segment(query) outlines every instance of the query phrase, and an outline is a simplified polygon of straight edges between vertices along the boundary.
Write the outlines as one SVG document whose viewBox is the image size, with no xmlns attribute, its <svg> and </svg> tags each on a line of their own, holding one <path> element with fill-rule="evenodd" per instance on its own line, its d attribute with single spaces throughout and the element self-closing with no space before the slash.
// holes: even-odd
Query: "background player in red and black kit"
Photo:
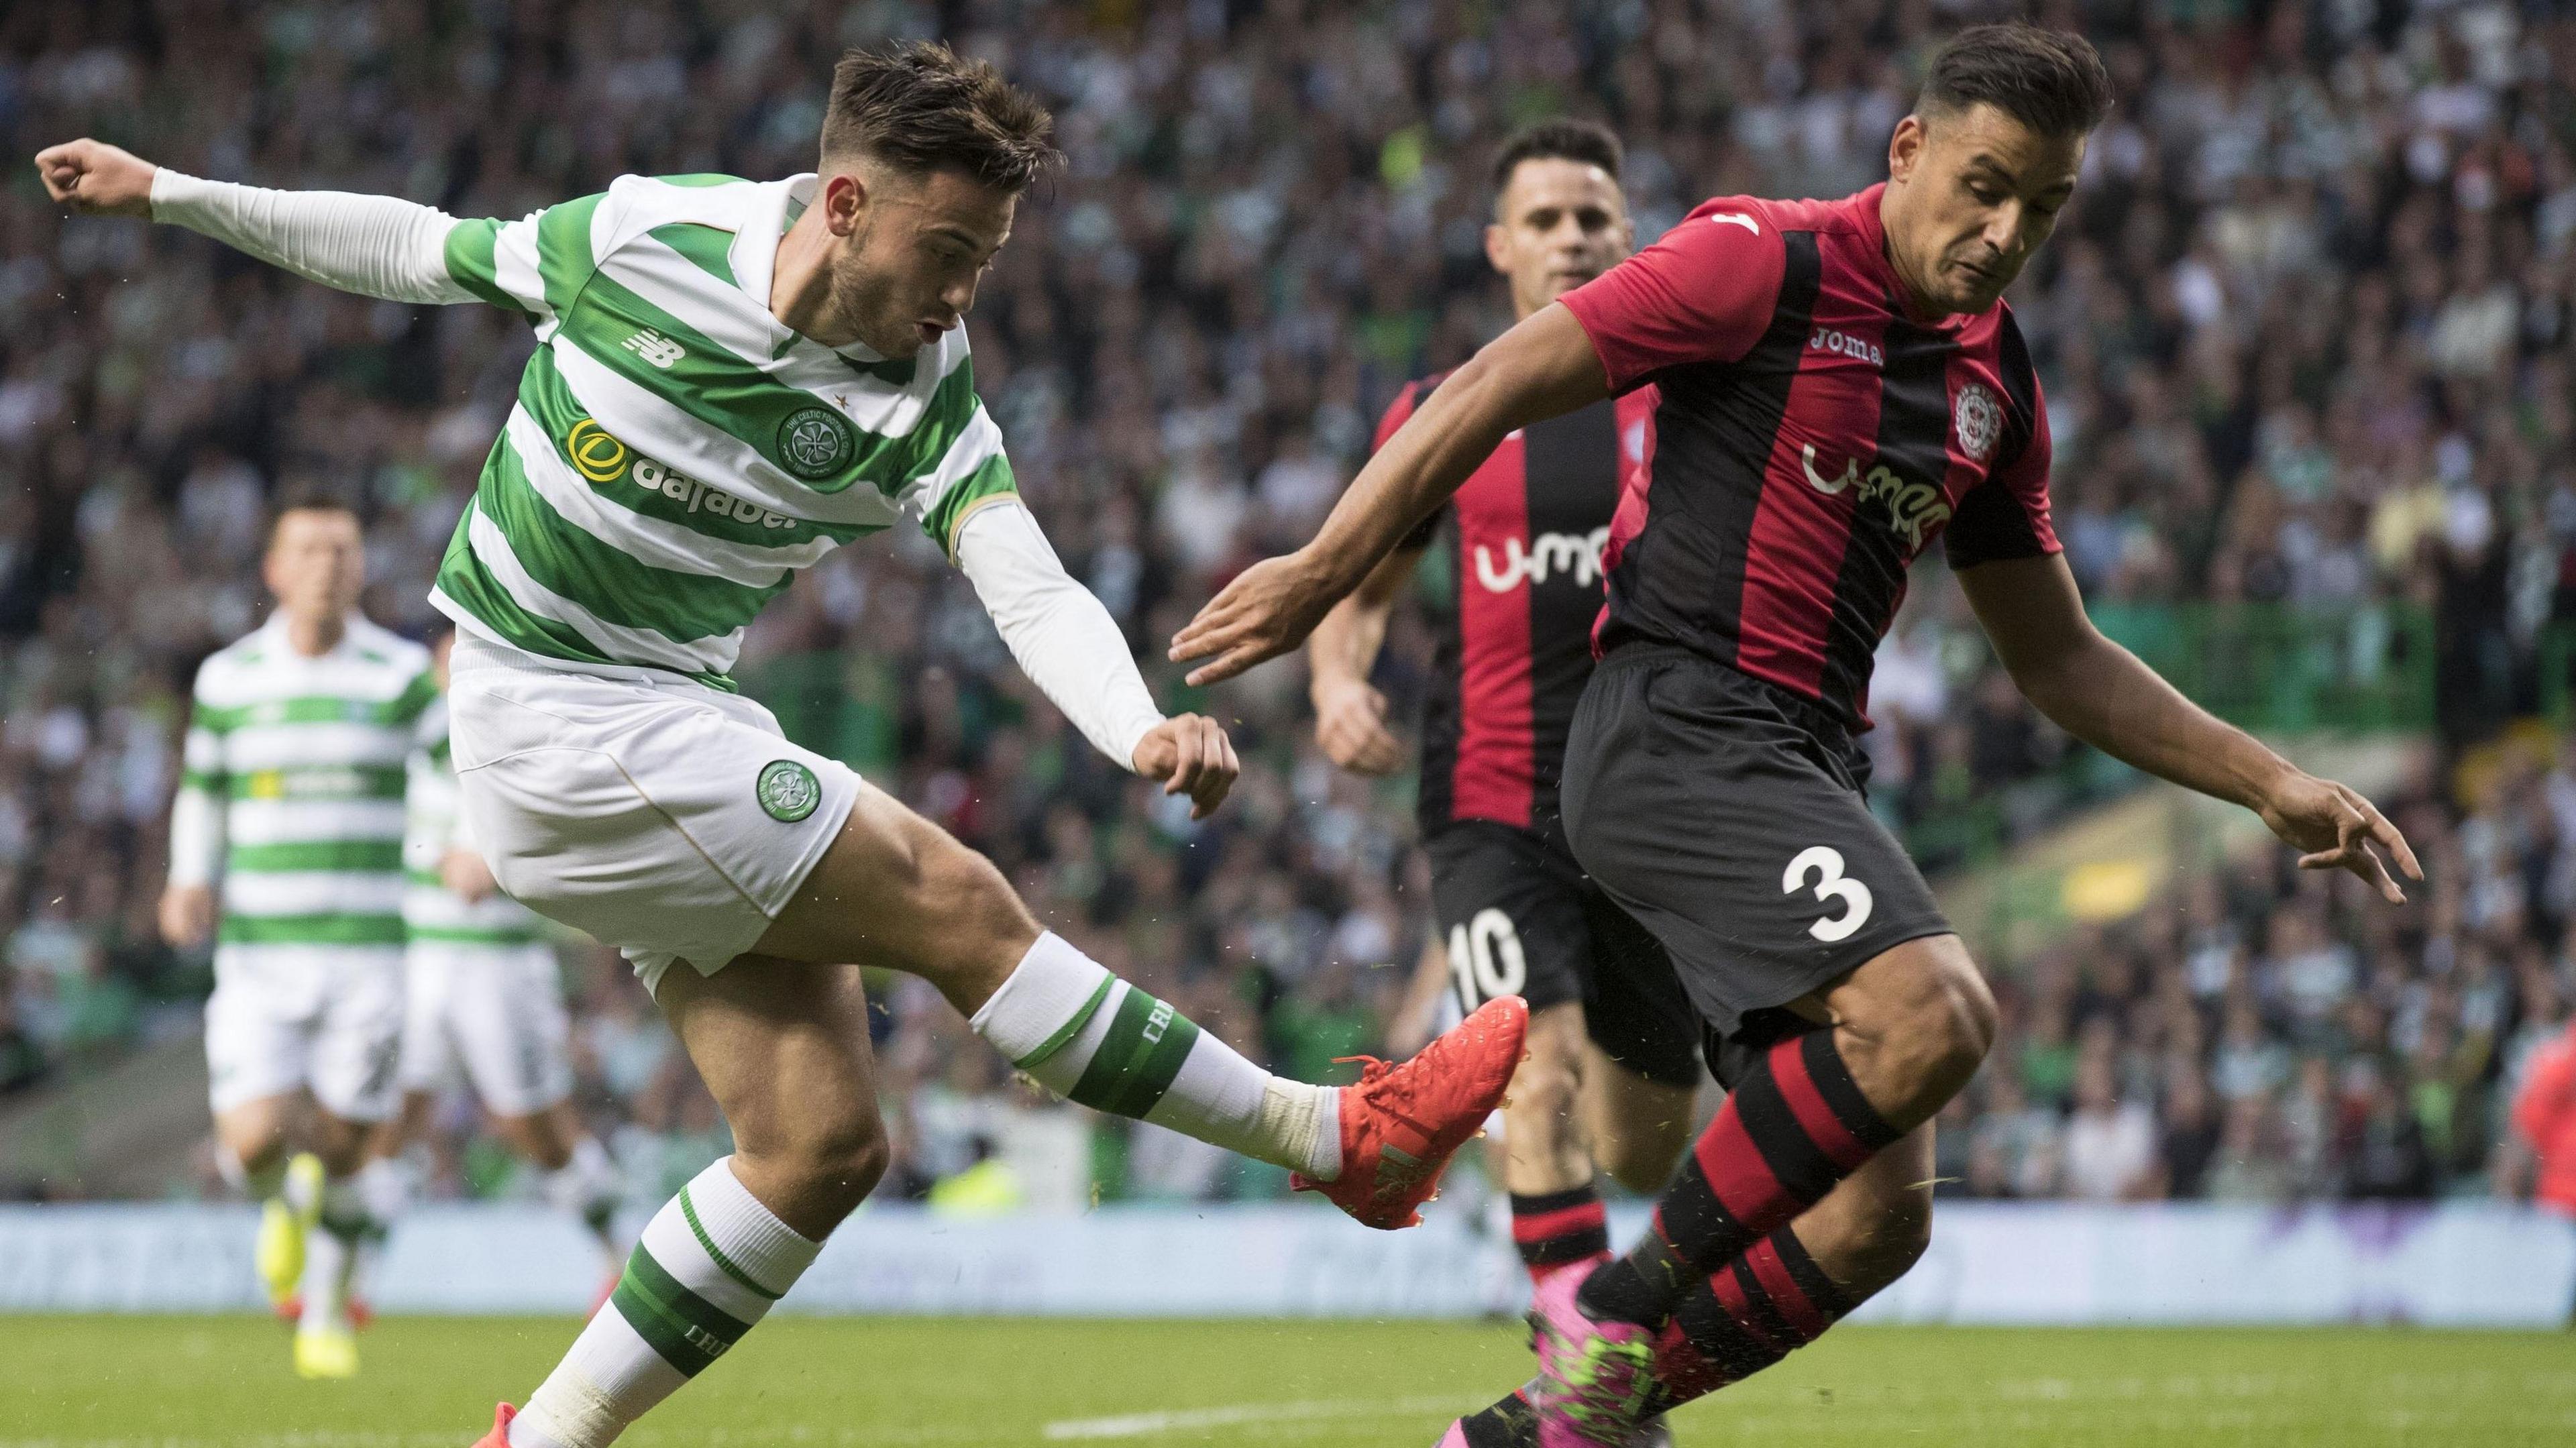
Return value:
<svg viewBox="0 0 2576 1448">
<path fill-rule="evenodd" d="M 1541 1287 L 1533 1312 L 1541 1376 L 1530 1388 L 1451 1428 L 1448 1446 L 1628 1444 L 1643 1416 L 1775 1361 L 1912 1263 L 1928 1232 L 1931 1117 L 1975 1072 L 1993 1037 L 1992 997 L 1910 861 L 1865 809 L 1858 750 L 1872 646 L 1888 624 L 1908 561 L 1946 531 L 1951 565 L 2002 662 L 2031 701 L 2069 733 L 2144 770 L 2253 810 L 2313 868 L 2351 869 L 2395 903 L 2405 898 L 2379 851 L 2422 878 L 2404 839 L 2365 798 L 2298 768 L 2195 707 L 2090 625 L 2049 523 L 2047 419 L 2025 346 L 2000 298 L 2073 195 L 2087 137 L 2110 104 L 2099 56 L 2078 38 L 2012 24 L 1965 30 L 1935 54 L 1917 107 L 1890 139 L 1890 181 L 1837 203 L 1712 200 L 1632 260 L 1534 314 L 1450 376 L 1361 472 L 1311 545 L 1245 571 L 1174 640 L 1174 657 L 1206 659 L 1192 680 L 1223 677 L 1291 647 L 1513 429 L 1652 384 L 1658 392 L 1652 465 L 1621 501 L 1598 667 L 1573 724 L 1564 783 L 1567 829 L 1578 860 L 1667 945 L 1733 1091 L 1658 1204 L 1654 1229 L 1628 1256 Z"/>
<path fill-rule="evenodd" d="M 1620 494 L 1623 438 L 1642 457 L 1650 401 L 1634 393 L 1536 423 L 1510 437 L 1315 630 L 1308 651 L 1319 745 L 1339 765 L 1370 774 L 1392 773 L 1404 755 L 1387 726 L 1385 698 L 1369 683 L 1393 606 L 1430 548 L 1446 554 L 1457 593 L 1441 624 L 1421 731 L 1420 821 L 1441 941 L 1462 1012 L 1498 995 L 1522 994 L 1530 1003 L 1529 1058 L 1512 1082 L 1501 1145 L 1516 1245 L 1534 1281 L 1608 1250 L 1595 1163 L 1635 1191 L 1659 1190 L 1689 1139 L 1698 1073 L 1697 1024 L 1661 946 L 1584 876 L 1565 841 L 1557 797 L 1567 732 L 1594 662 L 1590 632 L 1604 599 L 1600 560 Z M 1485 229 L 1488 260 L 1509 282 L 1516 317 L 1525 317 L 1624 260 L 1633 246 L 1615 135 L 1595 123 L 1559 119 L 1520 130 L 1496 153 L 1496 219 Z M 1378 428 L 1382 444 L 1438 381 L 1408 383 Z"/>
</svg>

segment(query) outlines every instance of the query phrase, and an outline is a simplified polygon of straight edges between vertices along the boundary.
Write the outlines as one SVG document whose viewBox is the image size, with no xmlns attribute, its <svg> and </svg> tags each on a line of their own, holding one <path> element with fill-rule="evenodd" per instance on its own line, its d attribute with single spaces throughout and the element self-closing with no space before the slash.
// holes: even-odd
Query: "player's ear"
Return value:
<svg viewBox="0 0 2576 1448">
<path fill-rule="evenodd" d="M 1483 231 L 1484 249 L 1490 265 L 1495 272 L 1508 276 L 1510 272 L 1507 229 L 1499 222 L 1489 222 Z"/>
<path fill-rule="evenodd" d="M 835 236 L 849 236 L 870 199 L 866 183 L 853 171 L 839 171 L 825 177 L 820 202 L 823 208 L 827 227 Z"/>
<path fill-rule="evenodd" d="M 1911 179 L 1911 173 L 1921 156 L 1926 140 L 1924 121 L 1919 113 L 1910 113 L 1898 122 L 1890 141 L 1888 161 L 1891 179 L 1902 182 Z"/>
</svg>

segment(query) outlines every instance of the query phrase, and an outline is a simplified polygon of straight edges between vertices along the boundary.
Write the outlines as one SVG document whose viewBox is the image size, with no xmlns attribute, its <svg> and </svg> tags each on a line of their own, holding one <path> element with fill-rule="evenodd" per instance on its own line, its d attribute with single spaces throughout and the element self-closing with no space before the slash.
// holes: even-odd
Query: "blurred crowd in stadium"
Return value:
<svg viewBox="0 0 2576 1448">
<path fill-rule="evenodd" d="M 2418 608 L 2438 641 L 2441 750 L 2393 809 L 2433 877 L 2406 912 L 2359 910 L 2344 881 L 2263 868 L 2191 878 L 2134 918 L 1993 967 L 2008 1030 L 1982 1081 L 1943 1118 L 1944 1175 L 1982 1196 L 2419 1196 L 2511 1181 L 2501 1086 L 2576 1000 L 2564 929 L 2576 902 L 2576 763 L 2530 758 L 2463 806 L 2446 771 L 2456 752 L 2538 705 L 2551 623 L 2575 610 L 2576 25 L 2533 5 L 2047 5 L 2101 44 L 2121 92 L 2066 227 L 2013 297 L 2049 388 L 2059 532 L 2092 599 Z M 1710 193 L 1840 194 L 1872 182 L 1929 43 L 1983 8 L 1929 4 L 1328 5 L 1287 0 L 1139 4 L 335 3 L 107 0 L 0 12 L 0 131 L 18 143 L 92 133 L 199 175 L 407 195 L 464 215 L 516 215 L 630 172 L 806 170 L 829 58 L 843 45 L 935 31 L 999 62 L 1056 104 L 1071 172 L 1026 209 L 974 316 L 978 370 L 1038 516 L 1146 656 L 1235 567 L 1306 538 L 1362 455 L 1378 409 L 1404 379 L 1456 362 L 1509 316 L 1479 249 L 1485 156 L 1511 124 L 1564 110 L 1619 129 L 1641 241 Z M 417 311 L 302 285 L 194 238 L 57 214 L 22 167 L 0 195 L 0 978 L 0 1094 L 193 1023 L 205 972 L 152 937 L 176 734 L 195 661 L 256 621 L 263 499 L 284 485 L 337 486 L 367 510 L 375 617 L 425 633 L 425 589 L 530 345 L 518 321 L 483 307 Z M 962 581 L 918 538 L 840 552 L 761 622 L 747 674 L 797 730 L 996 856 L 1057 928 L 1212 1029 L 1297 1076 L 1381 1043 L 1421 943 L 1425 894 L 1402 792 L 1335 774 L 1311 748 L 1296 667 L 1266 669 L 1222 698 L 1247 764 L 1234 801 L 1202 828 L 1097 760 L 1019 679 Z M 1986 659 L 1955 589 L 1928 571 L 1880 662 L 1877 801 L 1912 830 L 2020 782 L 2025 829 L 2069 798 L 2067 749 Z M 614 1134 L 647 1202 L 720 1150 L 712 1109 L 618 962 L 572 951 L 584 1104 Z M 891 983 L 878 1042 L 911 1190 L 973 1166 L 1015 1106 L 997 1063 L 930 994 Z M 1271 1194 L 1285 1184 L 1140 1135 L 1112 1186 L 1140 1195 Z M 1428 637 L 1400 625 L 1390 668 L 1400 698 Z M 471 1152 L 448 1163 L 451 1186 L 490 1175 Z"/>
</svg>

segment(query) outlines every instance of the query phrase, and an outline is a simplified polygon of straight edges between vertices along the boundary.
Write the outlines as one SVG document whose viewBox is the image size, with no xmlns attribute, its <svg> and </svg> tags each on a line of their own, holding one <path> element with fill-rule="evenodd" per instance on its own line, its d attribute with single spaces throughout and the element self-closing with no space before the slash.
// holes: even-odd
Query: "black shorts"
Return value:
<svg viewBox="0 0 2576 1448">
<path fill-rule="evenodd" d="M 1649 1080 L 1685 1088 L 1699 1081 L 1699 1020 L 1660 944 L 1586 878 L 1561 839 L 1495 822 L 1468 819 L 1437 827 L 1424 842 L 1431 863 L 1435 911 L 1452 967 L 1453 990 L 1465 1012 L 1498 995 L 1521 994 L 1534 1010 L 1575 1000 L 1584 1004 L 1588 1035 L 1612 1061 Z"/>
<path fill-rule="evenodd" d="M 1866 757 L 1830 714 L 1794 694 L 1682 649 L 1632 644 L 1615 651 L 1596 669 L 1575 714 L 1563 780 L 1564 817 L 1574 855 L 1602 888 L 1662 942 L 1709 1033 L 1711 1066 L 1723 1082 L 1732 1078 L 1746 1051 L 1807 1027 L 1783 1008 L 1904 941 L 1951 931 L 1916 865 L 1865 804 Z"/>
</svg>

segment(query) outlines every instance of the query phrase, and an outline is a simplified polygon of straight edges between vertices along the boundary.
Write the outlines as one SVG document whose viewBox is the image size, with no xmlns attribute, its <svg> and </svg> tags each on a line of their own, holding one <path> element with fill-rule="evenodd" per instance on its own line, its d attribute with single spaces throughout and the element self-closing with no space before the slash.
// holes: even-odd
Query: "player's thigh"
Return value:
<svg viewBox="0 0 2576 1448">
<path fill-rule="evenodd" d="M 361 1128 L 391 1119 L 400 1098 L 399 1057 L 406 1010 L 405 980 L 399 946 L 347 951 L 333 969 L 314 1035 L 310 1089 L 321 1112 L 334 1121 Z M 332 1131 L 335 1147 L 340 1134 Z"/>
<path fill-rule="evenodd" d="M 1037 924 L 994 864 L 891 796 L 863 781 L 836 837 L 755 947 L 760 955 L 812 963 L 857 962 L 902 970 L 928 979 L 962 1010 L 972 1013 L 1008 976 L 1041 933 Z"/>
<path fill-rule="evenodd" d="M 451 691 L 452 732 L 464 820 L 503 888 L 520 901 L 623 952 L 652 983 L 676 960 L 711 973 L 755 946 L 838 836 L 860 782 L 848 767 L 785 740 L 773 716 L 755 702 L 678 680 L 604 678 L 501 665 L 461 645 Z"/>
<path fill-rule="evenodd" d="M 442 963 L 452 978 L 447 994 L 444 1035 L 453 1042 L 467 1080 L 484 1109 L 498 1116 L 526 1116 L 542 1111 L 570 1095 L 569 1016 L 563 1004 L 554 951 L 545 943 L 476 944 L 454 946 Z"/>
<path fill-rule="evenodd" d="M 296 1128 L 293 1100 L 302 1096 L 311 1080 L 314 1041 L 320 1014 L 320 971 L 291 956 L 310 947 L 227 947 L 218 950 L 215 987 L 206 1004 L 204 1041 L 209 1071 L 209 1105 L 217 1121 L 237 1123 L 222 1132 L 229 1147 L 247 1160 L 262 1155 Z"/>
<path fill-rule="evenodd" d="M 398 1083 L 406 1096 L 431 1094 L 447 1083 L 455 1068 L 454 1044 L 449 1031 L 449 992 L 454 980 L 446 949 L 434 942 L 416 941 L 407 947 L 405 965 L 405 1010 L 398 1051 Z"/>
<path fill-rule="evenodd" d="M 656 999 L 729 1124 L 741 1159 L 821 1169 L 883 1154 L 883 1132 L 878 1113 L 866 1002 L 859 966 L 812 964 L 750 954 L 712 977 L 679 970 L 666 976 Z"/>
<path fill-rule="evenodd" d="M 1800 1001 L 1904 942 L 1950 931 L 1929 888 L 1899 843 L 1868 810 L 1847 741 L 1793 696 L 1706 661 L 1621 654 L 1598 669 L 1577 714 L 1566 767 L 1567 816 L 1574 853 L 1602 889 L 1662 943 L 1698 1016 L 1719 1033 L 1733 1032 L 1748 1014 Z"/>
</svg>

